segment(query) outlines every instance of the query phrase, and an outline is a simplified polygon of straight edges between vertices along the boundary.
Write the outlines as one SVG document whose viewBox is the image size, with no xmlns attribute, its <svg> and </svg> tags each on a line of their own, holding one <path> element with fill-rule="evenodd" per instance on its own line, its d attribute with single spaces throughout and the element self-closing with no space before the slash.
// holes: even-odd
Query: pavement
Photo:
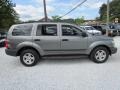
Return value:
<svg viewBox="0 0 120 90">
<path fill-rule="evenodd" d="M 114 37 L 115 43 L 118 48 L 118 52 L 110 57 L 109 56 L 109 60 L 105 63 L 101 64 L 97 64 L 91 61 L 86 57 L 85 56 L 69 57 L 62 57 L 54 58 L 56 57 L 46 58 L 33 67 L 26 67 L 21 64 L 19 60 L 19 57 L 12 57 L 5 54 L 5 48 L 0 48 L 0 90 L 120 90 L 120 55 L 120 37 Z"/>
</svg>

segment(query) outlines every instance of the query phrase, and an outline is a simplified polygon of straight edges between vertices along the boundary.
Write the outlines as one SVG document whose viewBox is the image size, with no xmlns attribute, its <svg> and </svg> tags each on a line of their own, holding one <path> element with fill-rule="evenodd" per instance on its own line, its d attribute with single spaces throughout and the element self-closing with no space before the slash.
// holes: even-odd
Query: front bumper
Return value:
<svg viewBox="0 0 120 90">
<path fill-rule="evenodd" d="M 16 50 L 6 49 L 5 50 L 6 54 L 12 56 L 17 56 L 17 54 Z"/>
<path fill-rule="evenodd" d="M 112 30 L 114 31 L 109 31 L 108 34 L 110 36 L 117 36 L 117 30 Z"/>
<path fill-rule="evenodd" d="M 112 54 L 118 53 L 117 52 L 117 48 L 116 47 L 112 47 L 111 49 L 110 47 L 111 53 Z"/>
</svg>

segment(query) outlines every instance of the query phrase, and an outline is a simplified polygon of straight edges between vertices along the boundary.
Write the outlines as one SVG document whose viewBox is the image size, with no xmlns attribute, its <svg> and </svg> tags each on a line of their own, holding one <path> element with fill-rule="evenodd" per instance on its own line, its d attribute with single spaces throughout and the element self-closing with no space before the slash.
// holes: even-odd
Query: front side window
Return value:
<svg viewBox="0 0 120 90">
<path fill-rule="evenodd" d="M 36 36 L 42 36 L 40 35 L 45 36 L 57 36 L 57 25 L 38 25 L 37 29 Z"/>
<path fill-rule="evenodd" d="M 12 33 L 13 36 L 30 36 L 31 34 L 32 29 L 33 25 L 17 25 L 19 26 L 15 26 Z"/>
<path fill-rule="evenodd" d="M 62 25 L 62 35 L 65 36 L 76 36 L 80 35 L 81 30 L 75 27 L 67 25 Z"/>
</svg>

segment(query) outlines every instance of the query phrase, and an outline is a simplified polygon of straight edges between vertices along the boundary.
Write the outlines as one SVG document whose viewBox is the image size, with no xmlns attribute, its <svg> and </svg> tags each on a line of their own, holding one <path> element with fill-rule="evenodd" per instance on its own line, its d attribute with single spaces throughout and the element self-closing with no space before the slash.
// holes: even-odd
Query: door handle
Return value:
<svg viewBox="0 0 120 90">
<path fill-rule="evenodd" d="M 69 39 L 62 39 L 62 41 L 69 41 Z"/>
<path fill-rule="evenodd" d="M 40 41 L 40 39 L 34 39 L 34 41 Z"/>
</svg>

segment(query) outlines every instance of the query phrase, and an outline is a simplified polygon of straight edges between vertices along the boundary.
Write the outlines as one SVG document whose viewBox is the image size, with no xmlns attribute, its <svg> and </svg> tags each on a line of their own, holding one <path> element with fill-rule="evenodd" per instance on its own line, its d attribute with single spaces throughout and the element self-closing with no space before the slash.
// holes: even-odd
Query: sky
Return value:
<svg viewBox="0 0 120 90">
<path fill-rule="evenodd" d="M 13 8 L 17 11 L 18 15 L 19 13 L 20 20 L 24 21 L 31 20 L 39 20 L 44 17 L 43 2 L 43 0 L 12 0 L 13 3 L 16 3 L 16 7 Z M 87 0 L 86 2 L 72 12 L 64 17 L 63 18 L 63 19 L 74 18 L 78 18 L 84 16 L 85 19 L 94 19 L 99 16 L 99 9 L 102 4 L 107 2 L 107 0 Z M 47 13 L 49 18 L 51 18 L 53 16 L 57 15 L 61 16 L 68 12 L 69 11 L 78 4 L 84 1 L 82 0 L 46 0 L 47 6 Z"/>
</svg>

